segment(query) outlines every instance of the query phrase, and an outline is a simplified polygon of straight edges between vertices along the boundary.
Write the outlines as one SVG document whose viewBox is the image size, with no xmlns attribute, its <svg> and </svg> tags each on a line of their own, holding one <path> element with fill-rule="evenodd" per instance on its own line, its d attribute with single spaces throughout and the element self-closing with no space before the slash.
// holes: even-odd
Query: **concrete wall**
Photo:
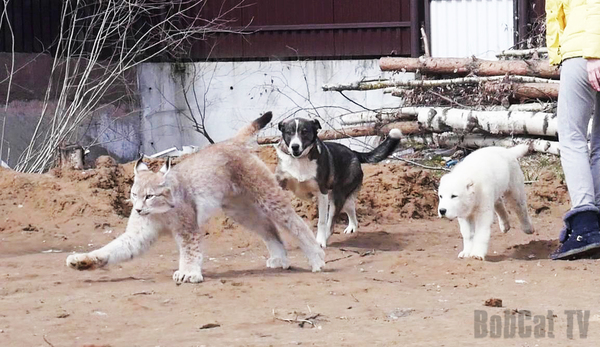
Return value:
<svg viewBox="0 0 600 347">
<path fill-rule="evenodd" d="M 372 60 L 235 62 L 215 62 L 188 64 L 149 63 L 138 67 L 138 80 L 142 113 L 142 151 L 149 155 L 175 146 L 179 148 L 184 145 L 204 146 L 209 142 L 193 129 L 190 120 L 190 105 L 197 120 L 201 114 L 206 114 L 206 127 L 209 134 L 216 142 L 229 138 L 243 125 L 266 111 L 274 112 L 274 120 L 264 134 L 277 135 L 276 125 L 279 121 L 293 116 L 319 117 L 326 128 L 330 125 L 338 126 L 337 117 L 348 112 L 364 110 L 358 104 L 371 109 L 399 106 L 401 100 L 378 91 L 350 91 L 345 93 L 354 103 L 336 92 L 324 92 L 321 88 L 324 83 L 347 83 L 366 78 L 391 77 L 389 73 L 380 71 L 377 59 Z M 396 80 L 414 78 L 412 74 L 395 75 Z M 353 142 L 358 146 L 362 139 Z"/>
<path fill-rule="evenodd" d="M 206 130 L 216 142 L 230 138 L 239 128 L 266 111 L 274 111 L 274 120 L 264 134 L 277 135 L 276 124 L 280 121 L 293 116 L 319 117 L 324 127 L 338 126 L 337 117 L 352 111 L 356 112 L 368 108 L 397 107 L 401 100 L 378 91 L 345 93 L 355 104 L 336 92 L 322 92 L 321 85 L 329 83 L 347 83 L 366 78 L 390 77 L 390 73 L 381 73 L 377 60 L 353 60 L 355 61 L 216 62 L 188 64 L 144 64 L 137 69 L 140 110 L 134 100 L 117 104 L 110 102 L 124 94 L 130 86 L 116 86 L 107 93 L 101 105 L 81 127 L 71 140 L 90 149 L 85 163 L 91 164 L 98 155 L 108 154 L 123 162 L 136 159 L 140 152 L 150 155 L 175 146 L 180 149 L 185 145 L 205 146 L 209 142 L 193 128 L 190 115 L 200 119 L 201 114 L 206 115 Z M 6 127 L 0 158 L 14 168 L 18 158 L 29 142 L 40 117 L 53 59 L 43 55 L 16 54 L 13 84 L 7 106 L 8 79 L 5 70 L 0 72 L 0 128 L 5 120 Z M 372 139 L 343 140 L 355 148 L 360 148 L 374 143 Z M 11 58 L 10 54 L 0 54 L 0 65 L 10 66 Z M 48 113 L 52 114 L 56 102 L 50 100 Z M 399 79 L 412 78 L 412 74 L 394 76 Z"/>
<path fill-rule="evenodd" d="M 49 55 L 37 54 L 16 54 L 0 53 L 0 91 L 0 139 L 1 143 L 0 160 L 6 161 L 11 168 L 16 165 L 19 157 L 30 142 L 44 107 L 44 100 L 51 76 L 53 59 Z M 79 144 L 89 149 L 90 153 L 86 157 L 86 164 L 92 164 L 98 155 L 108 154 L 121 162 L 137 159 L 140 146 L 140 115 L 135 101 L 117 102 L 112 101 L 121 98 L 128 90 L 132 89 L 133 83 L 127 85 L 123 83 L 112 86 L 101 100 L 101 104 L 81 126 L 69 141 Z M 52 83 L 54 90 L 50 92 L 51 97 L 47 105 L 46 113 L 50 118 L 56 107 L 55 97 L 60 87 L 61 77 L 59 73 L 54 76 Z M 11 82 L 8 77 L 14 57 L 14 71 Z M 5 133 L 1 133 L 3 124 Z M 41 128 L 47 127 L 46 122 Z M 135 80 L 135 76 L 129 80 Z"/>
</svg>

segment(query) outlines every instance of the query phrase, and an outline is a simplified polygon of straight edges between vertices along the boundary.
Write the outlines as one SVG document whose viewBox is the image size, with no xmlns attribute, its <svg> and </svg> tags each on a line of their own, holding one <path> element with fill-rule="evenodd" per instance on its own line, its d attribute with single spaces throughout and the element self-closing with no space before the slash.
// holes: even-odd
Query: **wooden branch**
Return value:
<svg viewBox="0 0 600 347">
<path fill-rule="evenodd" d="M 517 50 L 505 50 L 495 56 L 498 58 L 513 57 L 527 57 L 536 54 L 540 55 L 543 54 L 548 54 L 548 49 L 545 47 L 540 47 L 538 48 L 527 49 Z"/>
<path fill-rule="evenodd" d="M 462 146 L 472 148 L 477 148 L 491 146 L 496 146 L 511 147 L 518 144 L 525 143 L 530 144 L 533 151 L 541 153 L 560 155 L 559 145 L 557 141 L 551 141 L 539 139 L 533 139 L 513 137 L 496 137 L 479 134 L 470 134 L 462 136 L 454 133 L 434 133 L 418 136 L 408 136 L 402 138 L 401 143 L 404 147 L 416 143 L 430 145 L 434 145 L 440 147 L 447 147 Z"/>
<path fill-rule="evenodd" d="M 344 91 L 349 90 L 362 91 L 378 89 L 385 89 L 393 87 L 403 87 L 407 88 L 414 87 L 435 87 L 451 85 L 472 84 L 476 84 L 486 82 L 516 82 L 527 83 L 550 84 L 554 84 L 558 85 L 559 81 L 555 80 L 540 78 L 529 76 L 507 75 L 501 76 L 489 76 L 485 77 L 477 76 L 473 76 L 449 79 L 427 80 L 413 80 L 401 81 L 383 80 L 375 82 L 357 82 L 346 84 L 325 85 L 321 86 L 324 91 Z"/>
<path fill-rule="evenodd" d="M 424 27 L 421 27 L 420 30 L 423 42 L 424 49 L 425 51 L 425 55 L 426 57 L 430 57 L 431 56 L 430 52 L 428 36 L 426 32 L 425 31 Z"/>
<path fill-rule="evenodd" d="M 479 76 L 491 76 L 508 74 L 513 75 L 531 76 L 558 79 L 559 77 L 558 67 L 549 65 L 548 60 L 514 60 L 492 61 L 479 59 L 474 57 L 468 58 L 428 58 L 424 57 L 416 58 L 410 58 L 384 57 L 380 59 L 379 64 L 382 71 L 395 71 L 420 72 L 426 74 L 455 74 L 462 75 L 473 74 Z"/>
<path fill-rule="evenodd" d="M 512 111 L 478 111 L 465 109 L 443 108 L 438 107 L 436 108 L 421 108 L 418 117 L 419 122 L 422 126 L 435 132 L 453 131 L 468 132 L 479 129 L 491 134 L 504 134 L 508 135 L 517 134 L 523 134 L 549 136 L 557 137 L 557 123 L 556 114 L 552 113 Z"/>
</svg>

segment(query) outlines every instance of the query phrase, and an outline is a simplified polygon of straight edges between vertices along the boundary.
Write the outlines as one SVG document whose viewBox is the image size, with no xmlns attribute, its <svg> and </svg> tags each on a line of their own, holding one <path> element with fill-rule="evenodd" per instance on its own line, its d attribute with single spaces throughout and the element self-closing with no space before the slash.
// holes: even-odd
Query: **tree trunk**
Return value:
<svg viewBox="0 0 600 347">
<path fill-rule="evenodd" d="M 523 134 L 549 136 L 557 137 L 557 125 L 556 114 L 552 113 L 517 111 L 477 111 L 465 109 L 458 109 L 437 107 L 435 108 L 420 108 L 418 116 L 418 120 L 422 126 L 435 132 L 459 131 L 464 132 L 471 132 L 474 130 L 479 129 L 491 134 L 503 134 L 507 135 L 518 134 Z"/>
<path fill-rule="evenodd" d="M 501 138 L 478 134 L 470 134 L 463 136 L 453 133 L 434 133 L 425 135 L 403 137 L 401 142 L 403 146 L 409 146 L 413 143 L 429 145 L 434 145 L 440 147 L 446 147 L 461 146 L 471 148 L 478 148 L 490 146 L 494 146 L 511 147 L 518 144 L 525 143 L 529 143 L 533 151 L 541 153 L 560 155 L 559 146 L 557 141 L 551 141 L 539 139 L 515 138 L 511 138 L 507 137 Z"/>
<path fill-rule="evenodd" d="M 362 91 L 400 87 L 404 88 L 419 87 L 428 88 L 453 85 L 476 84 L 486 82 L 511 82 L 530 83 L 543 84 L 548 83 L 558 85 L 558 81 L 554 80 L 528 76 L 508 75 L 490 76 L 485 77 L 477 76 L 462 77 L 449 79 L 438 79 L 424 80 L 420 79 L 403 81 L 385 80 L 366 82 L 361 81 L 357 82 L 342 84 L 326 84 L 322 86 L 322 91 L 345 91 L 349 90 L 356 91 Z"/>
<path fill-rule="evenodd" d="M 397 122 L 388 124 L 380 128 L 373 126 L 361 126 L 345 128 L 337 130 L 333 129 L 323 130 L 319 132 L 318 137 L 323 141 L 340 139 L 364 136 L 387 136 L 387 135 L 391 129 L 396 128 L 400 130 L 403 135 L 412 135 L 425 133 L 429 131 L 424 129 L 415 121 L 408 121 L 404 122 Z M 278 143 L 282 137 L 279 136 L 273 136 L 269 137 L 258 137 L 258 144 L 262 145 Z"/>
<path fill-rule="evenodd" d="M 418 112 L 416 108 L 412 107 L 407 107 L 398 109 L 394 112 L 379 112 L 375 113 L 370 111 L 366 112 L 346 114 L 340 117 L 340 121 L 342 125 L 351 125 L 371 123 L 391 121 L 416 120 L 416 116 Z"/>
<path fill-rule="evenodd" d="M 72 144 L 70 145 L 66 145 L 58 148 L 59 156 L 59 167 L 62 169 L 69 169 L 82 170 L 84 166 L 84 152 L 83 147 L 79 145 Z"/>
<path fill-rule="evenodd" d="M 549 65 L 548 60 L 516 60 L 494 61 L 483 60 L 472 57 L 470 58 L 400 58 L 384 57 L 380 59 L 379 64 L 382 71 L 393 71 L 420 72 L 426 74 L 455 74 L 462 75 L 473 74 L 479 76 L 490 76 L 507 74 L 512 75 L 533 76 L 538 77 L 558 79 L 559 77 L 558 67 Z"/>
<path fill-rule="evenodd" d="M 486 83 L 484 86 L 484 90 L 489 93 L 501 93 L 510 90 L 515 98 L 521 99 L 539 99 L 546 100 L 558 98 L 559 87 L 559 83 L 512 83 L 508 84 L 498 83 Z"/>
</svg>

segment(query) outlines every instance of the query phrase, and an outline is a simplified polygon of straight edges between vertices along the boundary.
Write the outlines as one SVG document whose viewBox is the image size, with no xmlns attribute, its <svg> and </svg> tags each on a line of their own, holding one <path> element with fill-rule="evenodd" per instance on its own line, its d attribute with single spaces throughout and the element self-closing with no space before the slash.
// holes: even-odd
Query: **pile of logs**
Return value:
<svg viewBox="0 0 600 347">
<path fill-rule="evenodd" d="M 511 60 L 488 61 L 475 58 L 381 58 L 379 64 L 382 71 L 415 72 L 416 79 L 407 81 L 387 80 L 364 80 L 348 84 L 324 85 L 322 90 L 342 92 L 351 90 L 360 91 L 379 89 L 386 93 L 403 98 L 403 107 L 394 112 L 379 113 L 371 112 L 341 116 L 341 123 L 347 127 L 340 131 L 363 135 L 383 134 L 392 126 L 402 130 L 406 141 L 446 147 L 451 146 L 476 147 L 495 145 L 508 146 L 524 142 L 533 142 L 534 150 L 558 155 L 557 130 L 555 104 L 558 95 L 559 73 L 557 67 L 549 65 L 548 60 L 538 58 L 544 50 L 537 49 L 513 55 L 511 51 L 505 51 L 503 56 L 511 56 Z M 526 59 L 514 59 L 515 55 Z"/>
<path fill-rule="evenodd" d="M 318 136 L 325 140 L 362 136 L 385 135 L 391 127 L 399 128 L 403 133 L 402 141 L 407 146 L 417 143 L 442 147 L 460 146 L 474 148 L 493 145 L 508 146 L 523 142 L 532 143 L 535 151 L 559 155 L 557 136 L 556 102 L 559 88 L 559 72 L 557 66 L 551 66 L 547 59 L 539 58 L 548 53 L 545 48 L 540 49 L 505 51 L 500 54 L 500 60 L 494 61 L 472 58 L 433 58 L 429 57 L 411 58 L 381 58 L 379 64 L 382 71 L 411 72 L 415 74 L 415 79 L 406 81 L 392 79 L 364 80 L 345 84 L 323 85 L 322 90 L 339 92 L 380 90 L 402 98 L 403 108 L 348 114 L 339 117 L 343 128 L 322 131 Z M 259 143 L 266 144 L 278 141 L 278 137 L 259 138 Z"/>
</svg>

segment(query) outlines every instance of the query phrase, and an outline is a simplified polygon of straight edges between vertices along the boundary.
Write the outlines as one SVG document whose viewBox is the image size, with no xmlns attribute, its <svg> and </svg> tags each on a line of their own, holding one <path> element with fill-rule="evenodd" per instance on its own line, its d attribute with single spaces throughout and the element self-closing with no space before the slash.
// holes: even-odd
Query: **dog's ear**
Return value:
<svg viewBox="0 0 600 347">
<path fill-rule="evenodd" d="M 317 130 L 322 129 L 322 128 L 319 121 L 316 119 L 314 119 L 313 122 Z"/>
<path fill-rule="evenodd" d="M 284 125 L 284 121 L 282 121 L 278 123 L 278 127 L 279 131 L 283 132 Z"/>
<path fill-rule="evenodd" d="M 470 179 L 467 182 L 466 187 L 467 191 L 472 191 L 473 189 L 474 182 Z"/>
</svg>

